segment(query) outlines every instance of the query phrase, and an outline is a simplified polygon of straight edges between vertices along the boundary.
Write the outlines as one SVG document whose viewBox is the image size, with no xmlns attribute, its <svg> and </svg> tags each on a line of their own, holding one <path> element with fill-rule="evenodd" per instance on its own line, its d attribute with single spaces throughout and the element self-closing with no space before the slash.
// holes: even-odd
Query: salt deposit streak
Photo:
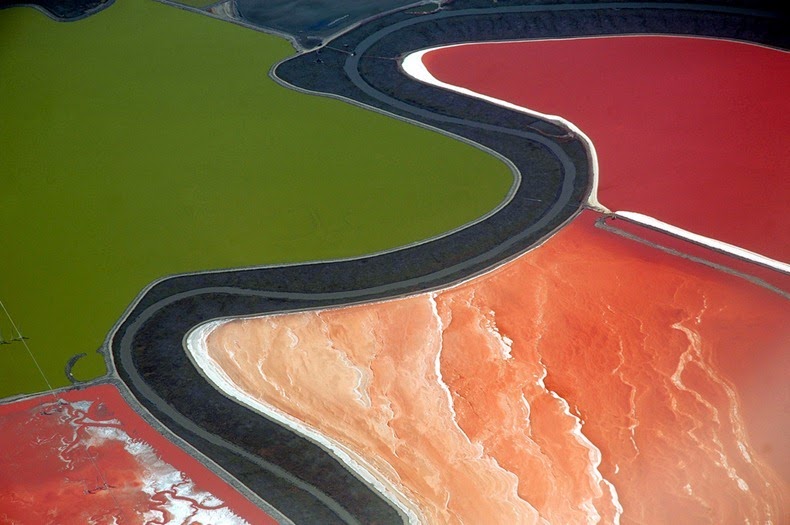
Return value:
<svg viewBox="0 0 790 525">
<path fill-rule="evenodd" d="M 116 523 L 185 524 L 214 523 L 246 525 L 275 523 L 274 519 L 264 513 L 194 459 L 167 441 L 133 412 L 113 386 L 99 385 L 86 388 L 31 398 L 0 406 L 0 448 L 4 451 L 0 463 L 0 522 L 37 525 L 45 523 L 103 524 Z"/>
<path fill-rule="evenodd" d="M 775 416 L 788 396 L 790 313 L 786 300 L 762 288 L 694 263 L 666 255 L 593 227 L 594 213 L 586 212 L 541 247 L 484 276 L 443 291 L 365 305 L 214 323 L 191 333 L 189 348 L 212 381 L 232 396 L 321 443 L 418 519 L 428 523 L 648 523 L 781 523 L 788 494 L 787 422 Z M 371 404 L 359 403 L 361 389 Z"/>
<path fill-rule="evenodd" d="M 697 234 L 677 227 L 640 213 L 624 211 L 617 211 L 614 215 L 619 216 L 664 232 L 668 233 L 740 258 L 778 270 L 786 273 L 790 273 L 790 264 L 781 262 L 731 244 Z"/>
<path fill-rule="evenodd" d="M 249 394 L 238 382 L 238 377 L 232 378 L 227 369 L 221 367 L 210 355 L 207 339 L 210 334 L 227 323 L 246 323 L 247 320 L 238 321 L 220 320 L 202 324 L 191 331 L 185 339 L 185 346 L 195 364 L 215 387 L 246 406 L 280 423 L 313 441 L 337 457 L 376 490 L 399 508 L 408 518 L 409 524 L 418 524 L 422 521 L 411 504 L 398 489 L 367 464 L 365 459 L 339 442 L 319 432 L 299 419 L 280 409 L 273 403 L 268 403 Z M 287 398 L 290 388 L 278 385 L 263 369 L 262 362 L 258 361 L 250 368 L 260 376 L 264 383 L 269 382 L 279 397 Z M 223 343 L 223 350 L 232 362 L 237 363 L 236 353 L 245 351 L 238 339 L 233 339 L 232 344 Z M 352 390 L 356 402 L 360 400 L 358 389 L 361 385 L 358 378 Z M 292 340 L 286 348 L 293 349 L 293 332 L 286 328 L 285 336 Z M 292 377 L 286 375 L 287 386 L 295 387 Z M 342 366 L 348 366 L 350 360 L 341 358 Z M 269 321 L 276 325 L 276 316 Z M 358 371 L 355 370 L 355 376 L 359 378 Z"/>
</svg>

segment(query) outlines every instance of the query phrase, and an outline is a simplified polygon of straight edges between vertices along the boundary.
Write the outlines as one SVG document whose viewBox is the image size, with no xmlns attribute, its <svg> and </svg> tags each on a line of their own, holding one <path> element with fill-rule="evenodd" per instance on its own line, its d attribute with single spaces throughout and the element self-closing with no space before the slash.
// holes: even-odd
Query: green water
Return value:
<svg viewBox="0 0 790 525">
<path fill-rule="evenodd" d="M 25 336 L 52 387 L 68 384 L 62 369 L 71 355 L 87 352 L 73 372 L 83 380 L 105 373 L 102 357 L 95 352 L 114 323 L 144 285 L 161 276 L 188 271 L 353 256 L 398 246 L 444 232 L 482 215 L 503 199 L 512 180 L 505 164 L 475 149 L 432 132 L 330 99 L 307 96 L 282 88 L 266 76 L 271 65 L 293 52 L 284 40 L 147 0 L 118 0 L 111 8 L 76 23 L 58 23 L 29 8 L 0 10 L 0 298 Z M 21 341 L 0 345 L 0 397 L 47 388 Z M 16 335 L 0 312 L 0 329 L 7 340 Z"/>
</svg>

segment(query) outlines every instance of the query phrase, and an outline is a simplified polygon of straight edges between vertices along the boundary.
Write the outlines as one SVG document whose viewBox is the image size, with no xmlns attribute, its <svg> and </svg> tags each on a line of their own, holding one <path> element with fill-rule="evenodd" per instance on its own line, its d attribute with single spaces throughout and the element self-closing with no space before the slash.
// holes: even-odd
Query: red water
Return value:
<svg viewBox="0 0 790 525">
<path fill-rule="evenodd" d="M 276 522 L 197 461 L 161 436 L 127 405 L 115 387 L 107 384 L 50 395 L 45 395 L 0 406 L 0 473 L 0 523 L 40 525 L 47 524 L 174 524 L 239 523 L 272 524 Z"/>
<path fill-rule="evenodd" d="M 615 211 L 637 211 L 685 229 L 755 251 L 782 261 L 790 261 L 790 214 L 786 213 L 790 189 L 790 56 L 787 52 L 731 41 L 687 37 L 627 36 L 463 45 L 431 51 L 422 58 L 427 68 L 438 80 L 572 121 L 590 137 L 598 153 L 600 166 L 599 202 Z"/>
<path fill-rule="evenodd" d="M 542 246 L 491 273 L 451 289 L 381 303 L 231 322 L 215 330 L 207 340 L 211 357 L 241 390 L 294 417 L 360 455 L 387 482 L 407 495 L 429 523 L 580 523 L 593 522 L 700 524 L 785 523 L 790 461 L 787 448 L 790 362 L 790 310 L 783 296 L 735 277 L 594 228 L 595 212 L 586 212 Z"/>
</svg>

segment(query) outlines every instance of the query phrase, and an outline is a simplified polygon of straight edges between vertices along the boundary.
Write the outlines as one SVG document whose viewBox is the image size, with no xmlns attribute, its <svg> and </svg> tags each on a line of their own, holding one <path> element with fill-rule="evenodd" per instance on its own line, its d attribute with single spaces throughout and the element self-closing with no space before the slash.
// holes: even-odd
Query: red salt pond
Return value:
<svg viewBox="0 0 790 525">
<path fill-rule="evenodd" d="M 223 324 L 207 337 L 208 361 L 201 366 L 219 369 L 235 387 L 265 406 L 297 419 L 362 460 L 389 488 L 400 491 L 426 523 L 671 523 L 675 524 L 786 523 L 790 468 L 786 438 L 788 434 L 790 310 L 784 297 L 740 278 L 656 250 L 594 227 L 595 213 L 586 212 L 542 246 L 488 274 L 448 290 L 367 305 L 233 321 Z"/>
<path fill-rule="evenodd" d="M 739 42 L 703 38 L 664 36 L 626 36 L 579 39 L 472 44 L 438 49 L 424 54 L 423 63 L 438 80 L 547 114 L 558 115 L 577 125 L 592 141 L 598 153 L 600 169 L 599 201 L 614 211 L 635 211 L 699 234 L 739 246 L 784 262 L 790 261 L 790 214 L 786 213 L 790 186 L 790 81 L 790 56 L 787 52 Z"/>
<path fill-rule="evenodd" d="M 44 395 L 0 406 L 0 472 L 0 522 L 18 524 L 188 524 L 272 524 L 276 522 L 194 459 L 161 436 L 128 406 L 115 387 L 107 384 L 50 395 Z"/>
</svg>

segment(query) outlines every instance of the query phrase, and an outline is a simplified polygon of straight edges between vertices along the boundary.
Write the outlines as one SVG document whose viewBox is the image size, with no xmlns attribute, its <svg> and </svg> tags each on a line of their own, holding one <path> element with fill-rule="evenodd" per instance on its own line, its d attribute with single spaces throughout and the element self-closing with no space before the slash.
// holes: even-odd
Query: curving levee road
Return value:
<svg viewBox="0 0 790 525">
<path fill-rule="evenodd" d="M 510 6 L 502 8 L 466 8 L 475 1 L 427 15 L 414 15 L 404 11 L 374 20 L 336 38 L 323 48 L 282 62 L 272 72 L 276 80 L 303 91 L 341 98 L 467 140 L 508 160 L 516 180 L 507 202 L 483 219 L 438 238 L 396 250 L 356 259 L 174 276 L 154 283 L 141 293 L 107 338 L 110 367 L 127 387 L 132 403 L 139 402 L 155 422 L 196 448 L 251 491 L 283 513 L 280 521 L 299 523 L 401 523 L 405 517 L 319 446 L 227 399 L 204 380 L 183 350 L 183 338 L 194 326 L 215 318 L 323 307 L 391 297 L 444 286 L 474 276 L 535 246 L 580 211 L 592 182 L 584 143 L 556 126 L 533 117 L 429 87 L 406 77 L 399 69 L 397 58 L 412 50 L 453 42 L 624 33 L 672 33 L 730 37 L 785 47 L 784 20 L 767 11 L 705 5 L 624 3 Z"/>
</svg>

